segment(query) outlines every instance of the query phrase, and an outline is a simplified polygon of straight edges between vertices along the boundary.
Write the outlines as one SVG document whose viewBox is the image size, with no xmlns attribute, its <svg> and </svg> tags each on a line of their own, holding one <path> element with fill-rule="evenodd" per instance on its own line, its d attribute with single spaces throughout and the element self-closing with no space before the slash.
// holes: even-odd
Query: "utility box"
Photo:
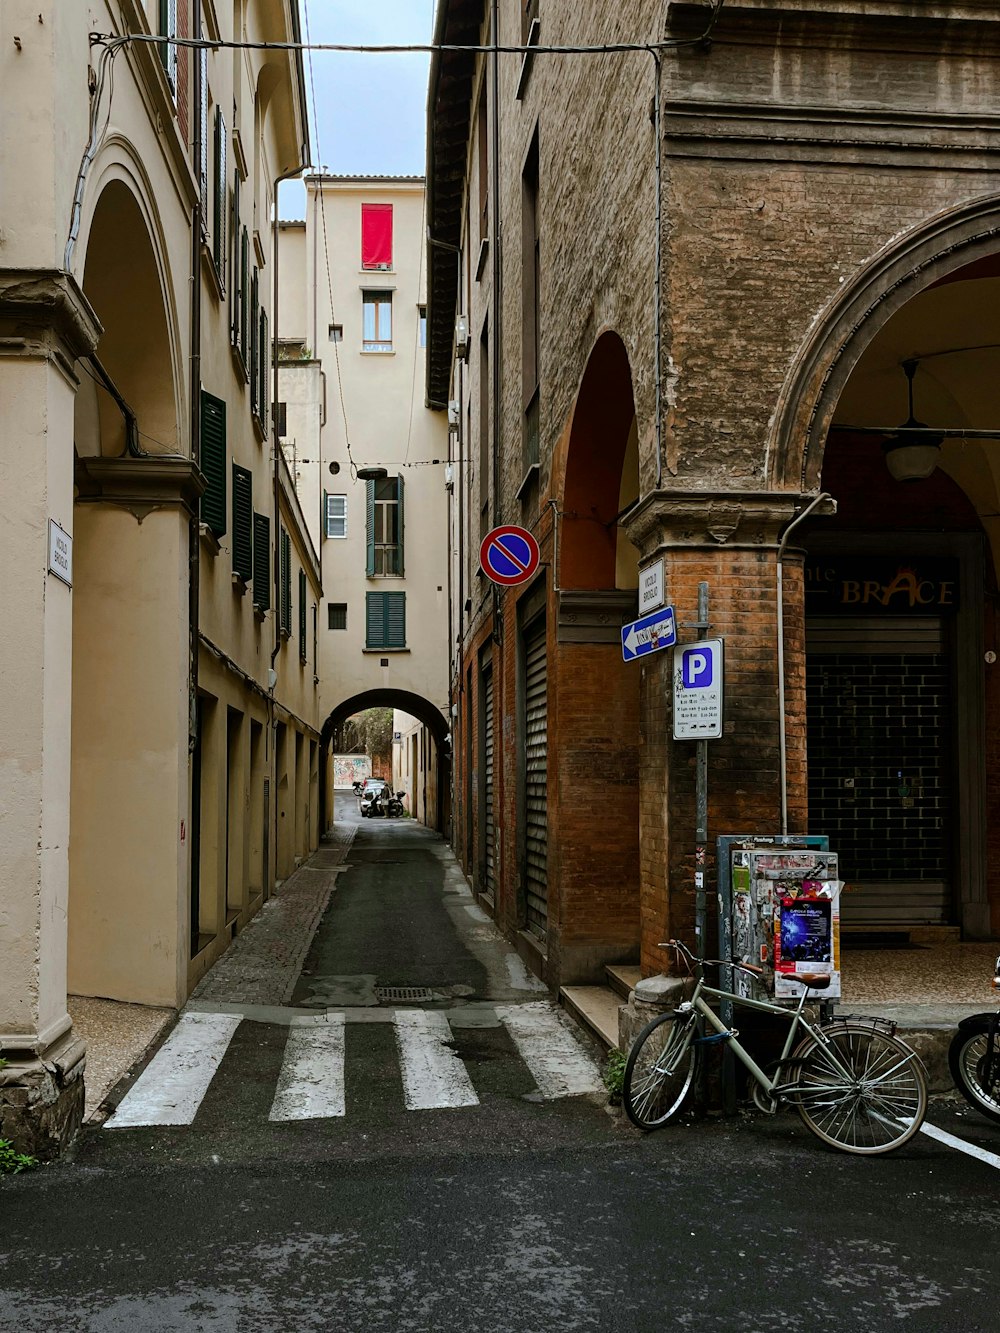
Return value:
<svg viewBox="0 0 1000 1333">
<path fill-rule="evenodd" d="M 800 972 L 829 975 L 830 986 L 815 995 L 819 1000 L 838 999 L 841 993 L 839 909 L 840 884 L 837 853 L 808 847 L 793 848 L 765 844 L 731 848 L 732 930 L 732 956 L 764 967 L 765 976 L 756 982 L 746 973 L 734 970 L 734 993 L 750 997 L 754 986 L 761 986 L 778 999 L 798 999 L 803 987 L 791 979 Z"/>
</svg>

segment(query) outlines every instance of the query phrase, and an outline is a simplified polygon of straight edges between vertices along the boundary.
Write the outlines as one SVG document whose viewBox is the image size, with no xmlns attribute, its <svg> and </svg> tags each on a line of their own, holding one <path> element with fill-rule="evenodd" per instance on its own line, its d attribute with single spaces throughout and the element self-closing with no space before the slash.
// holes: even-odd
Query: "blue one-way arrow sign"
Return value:
<svg viewBox="0 0 1000 1333">
<path fill-rule="evenodd" d="M 635 621 L 623 626 L 621 630 L 623 659 L 627 662 L 674 645 L 676 641 L 674 610 L 667 605 Z"/>
</svg>

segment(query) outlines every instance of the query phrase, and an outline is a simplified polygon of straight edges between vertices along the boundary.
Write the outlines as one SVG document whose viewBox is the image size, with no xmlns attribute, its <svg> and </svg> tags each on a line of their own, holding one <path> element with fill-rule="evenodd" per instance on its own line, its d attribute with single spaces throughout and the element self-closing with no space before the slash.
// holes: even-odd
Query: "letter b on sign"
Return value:
<svg viewBox="0 0 1000 1333">
<path fill-rule="evenodd" d="M 701 688 L 711 687 L 713 676 L 712 654 L 704 650 L 692 649 L 684 652 L 682 662 L 682 676 L 684 687 L 688 689 Z"/>
</svg>

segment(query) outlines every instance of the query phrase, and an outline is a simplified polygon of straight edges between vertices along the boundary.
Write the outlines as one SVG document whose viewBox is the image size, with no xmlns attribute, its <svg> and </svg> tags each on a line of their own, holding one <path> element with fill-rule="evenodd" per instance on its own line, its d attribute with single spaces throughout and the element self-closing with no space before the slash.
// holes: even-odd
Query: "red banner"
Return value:
<svg viewBox="0 0 1000 1333">
<path fill-rule="evenodd" d="M 393 209 L 391 204 L 362 204 L 362 269 L 388 270 L 392 268 L 392 243 Z"/>
</svg>

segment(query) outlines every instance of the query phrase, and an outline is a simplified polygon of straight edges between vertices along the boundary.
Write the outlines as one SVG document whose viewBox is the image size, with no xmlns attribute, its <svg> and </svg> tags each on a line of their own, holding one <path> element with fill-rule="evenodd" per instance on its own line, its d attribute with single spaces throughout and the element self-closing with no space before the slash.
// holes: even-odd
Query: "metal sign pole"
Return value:
<svg viewBox="0 0 1000 1333">
<path fill-rule="evenodd" d="M 696 743 L 696 825 L 695 848 L 695 921 L 696 951 L 699 956 L 704 956 L 706 951 L 706 909 L 705 876 L 708 834 L 708 741 L 700 738 Z M 698 614 L 697 627 L 699 640 L 707 639 L 709 606 L 707 582 L 700 582 L 698 593 Z"/>
</svg>

